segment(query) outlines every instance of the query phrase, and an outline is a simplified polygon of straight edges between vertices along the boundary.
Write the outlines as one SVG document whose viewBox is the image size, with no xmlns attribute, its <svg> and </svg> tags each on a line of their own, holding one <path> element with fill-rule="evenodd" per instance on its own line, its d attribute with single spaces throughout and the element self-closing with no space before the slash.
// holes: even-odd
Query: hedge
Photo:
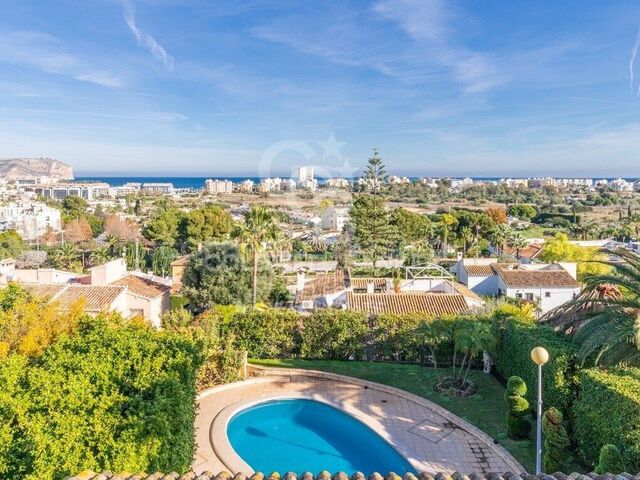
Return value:
<svg viewBox="0 0 640 480">
<path fill-rule="evenodd" d="M 197 376 L 197 387 L 198 391 L 217 385 L 243 380 L 247 357 L 247 351 L 227 350 L 220 350 L 209 355 L 199 370 Z"/>
<path fill-rule="evenodd" d="M 0 364 L 0 478 L 43 479 L 61 479 L 86 469 L 97 471 L 185 471 L 190 468 L 195 448 L 194 436 L 196 373 L 201 361 L 200 354 L 193 342 L 174 334 L 159 333 L 141 325 L 114 325 L 100 318 L 83 321 L 76 332 L 61 339 L 47 349 L 41 357 L 31 360 L 15 354 Z"/>
<path fill-rule="evenodd" d="M 366 358 L 367 337 L 369 330 L 366 315 L 358 312 L 327 310 L 317 310 L 311 315 L 301 319 L 301 356 L 310 359 L 331 359 L 346 360 L 350 359 L 361 360 Z"/>
<path fill-rule="evenodd" d="M 500 332 L 495 359 L 496 371 L 505 379 L 514 376 L 522 377 L 528 387 L 527 398 L 533 406 L 536 401 L 537 369 L 530 356 L 530 352 L 534 347 L 542 345 L 548 350 L 551 359 L 543 368 L 543 385 L 545 409 L 554 406 L 563 412 L 567 412 L 573 400 L 575 388 L 576 356 L 575 350 L 570 341 L 547 326 L 513 319 L 507 321 Z"/>
<path fill-rule="evenodd" d="M 601 447 L 607 444 L 613 444 L 621 450 L 626 472 L 640 472 L 640 369 L 615 369 L 608 371 L 597 369 L 586 369 L 579 372 L 580 390 L 572 409 L 573 423 L 573 439 L 583 460 L 589 465 L 596 465 Z"/>
</svg>

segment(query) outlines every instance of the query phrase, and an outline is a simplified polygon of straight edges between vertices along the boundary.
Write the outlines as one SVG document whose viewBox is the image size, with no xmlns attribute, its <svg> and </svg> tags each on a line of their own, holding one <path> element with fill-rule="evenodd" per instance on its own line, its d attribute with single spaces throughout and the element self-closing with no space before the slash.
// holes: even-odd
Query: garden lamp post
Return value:
<svg viewBox="0 0 640 480">
<path fill-rule="evenodd" d="M 531 352 L 531 358 L 538 368 L 537 387 L 537 420 L 536 443 L 536 475 L 540 474 L 542 470 L 542 388 L 542 367 L 549 359 L 549 353 L 544 347 L 535 347 Z"/>
</svg>

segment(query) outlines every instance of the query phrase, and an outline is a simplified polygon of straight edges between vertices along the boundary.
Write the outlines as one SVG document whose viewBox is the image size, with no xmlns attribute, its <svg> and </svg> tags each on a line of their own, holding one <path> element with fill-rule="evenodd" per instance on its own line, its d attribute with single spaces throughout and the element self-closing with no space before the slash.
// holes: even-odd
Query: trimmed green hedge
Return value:
<svg viewBox="0 0 640 480">
<path fill-rule="evenodd" d="M 329 310 L 317 310 L 312 315 L 301 318 L 301 356 L 310 359 L 329 359 L 346 360 L 351 359 L 360 360 L 366 358 L 367 335 L 369 331 L 366 315 L 358 312 Z"/>
<path fill-rule="evenodd" d="M 531 361 L 530 352 L 535 346 L 544 346 L 549 352 L 550 360 L 543 368 L 543 387 L 545 408 L 555 407 L 564 412 L 568 412 L 575 393 L 575 383 L 576 359 L 575 350 L 570 341 L 547 326 L 513 319 L 508 319 L 501 330 L 495 358 L 495 366 L 498 373 L 506 379 L 512 376 L 517 376 L 522 378 L 528 386 L 527 398 L 533 406 L 536 402 L 537 366 Z"/>
<path fill-rule="evenodd" d="M 202 359 L 194 343 L 175 334 L 160 333 L 139 325 L 113 325 L 100 317 L 81 322 L 77 331 L 50 346 L 41 357 L 31 360 L 15 354 L 0 363 L 0 478 L 18 478 L 28 480 L 62 479 L 86 469 L 97 471 L 187 471 L 191 465 L 195 447 L 194 431 L 196 383 L 196 372 Z"/>
<path fill-rule="evenodd" d="M 589 465 L 596 465 L 601 447 L 607 444 L 613 444 L 619 448 L 622 454 L 625 470 L 629 472 L 640 472 L 640 369 L 616 369 L 609 371 L 594 369 L 586 369 L 579 372 L 580 391 L 572 409 L 573 423 L 573 439 L 583 460 Z"/>
</svg>

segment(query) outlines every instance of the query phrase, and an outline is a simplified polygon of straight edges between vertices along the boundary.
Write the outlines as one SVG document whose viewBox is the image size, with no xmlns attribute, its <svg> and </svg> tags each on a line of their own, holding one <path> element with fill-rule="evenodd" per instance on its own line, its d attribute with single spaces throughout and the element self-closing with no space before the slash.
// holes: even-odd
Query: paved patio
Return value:
<svg viewBox="0 0 640 480">
<path fill-rule="evenodd" d="M 236 455 L 226 437 L 227 422 L 236 412 L 252 404 L 275 398 L 310 398 L 330 404 L 356 417 L 378 433 L 408 459 L 417 471 L 454 473 L 522 472 L 523 468 L 507 451 L 478 429 L 446 410 L 418 396 L 391 387 L 329 373 L 287 369 L 268 369 L 252 367 L 252 371 L 259 376 L 245 381 L 213 388 L 201 393 L 198 399 L 199 411 L 196 421 L 197 451 L 193 466 L 195 473 L 228 471 L 252 474 L 252 469 Z"/>
</svg>

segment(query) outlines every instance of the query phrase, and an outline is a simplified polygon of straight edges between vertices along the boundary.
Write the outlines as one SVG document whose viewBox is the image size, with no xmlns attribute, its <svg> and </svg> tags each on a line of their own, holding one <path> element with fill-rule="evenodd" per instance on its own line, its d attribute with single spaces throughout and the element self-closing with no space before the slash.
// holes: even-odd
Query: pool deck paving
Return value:
<svg viewBox="0 0 640 480">
<path fill-rule="evenodd" d="M 204 391 L 198 397 L 199 408 L 196 423 L 197 450 L 192 469 L 197 473 L 227 471 L 249 475 L 254 472 L 233 450 L 226 436 L 227 423 L 234 414 L 250 405 L 272 399 L 289 398 L 307 398 L 327 403 L 357 418 L 381 436 L 410 462 L 416 470 L 434 474 L 438 472 L 450 473 L 457 472 L 468 474 L 472 473 L 509 472 L 520 473 L 525 470 L 505 449 L 480 430 L 441 407 L 423 398 L 402 390 L 368 381 L 325 372 L 305 370 L 270 368 L 251 366 L 250 371 L 256 376 L 244 381 L 215 387 Z"/>
</svg>

